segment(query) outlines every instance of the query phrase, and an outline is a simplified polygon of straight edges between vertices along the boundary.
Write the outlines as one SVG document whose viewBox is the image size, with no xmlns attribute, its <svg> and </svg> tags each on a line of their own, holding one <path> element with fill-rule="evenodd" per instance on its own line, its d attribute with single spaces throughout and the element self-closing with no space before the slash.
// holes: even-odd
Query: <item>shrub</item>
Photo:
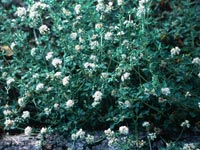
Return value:
<svg viewBox="0 0 200 150">
<path fill-rule="evenodd" d="M 1 90 L 1 111 L 3 115 L 0 116 L 4 123 L 5 130 L 24 128 L 29 125 L 38 128 L 48 126 L 59 132 L 67 134 L 73 130 L 83 128 L 84 130 L 105 129 L 109 128 L 116 129 L 125 124 L 137 132 L 144 121 L 148 120 L 152 126 L 165 130 L 177 129 L 181 122 L 187 119 L 191 121 L 191 125 L 194 126 L 200 113 L 199 107 L 200 61 L 199 55 L 200 49 L 199 44 L 199 12 L 198 1 L 141 1 L 89 1 L 85 0 L 67 1 L 45 0 L 37 2 L 31 0 L 27 0 L 22 4 L 1 5 L 1 26 L 0 37 L 1 51 L 0 55 L 1 73 L 0 82 Z M 24 111 L 31 113 L 29 117 L 24 117 Z"/>
</svg>

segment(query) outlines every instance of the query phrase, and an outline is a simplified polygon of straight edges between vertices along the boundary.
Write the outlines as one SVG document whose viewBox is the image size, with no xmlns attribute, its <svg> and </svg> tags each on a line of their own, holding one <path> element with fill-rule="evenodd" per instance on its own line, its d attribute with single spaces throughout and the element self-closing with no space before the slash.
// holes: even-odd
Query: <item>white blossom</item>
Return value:
<svg viewBox="0 0 200 150">
<path fill-rule="evenodd" d="M 125 73 L 121 76 L 121 81 L 123 82 L 128 79 L 130 79 L 130 73 L 127 72 Z"/>
<path fill-rule="evenodd" d="M 143 122 L 142 126 L 147 128 L 150 127 L 150 123 L 146 121 L 144 122 Z"/>
<path fill-rule="evenodd" d="M 117 4 L 120 6 L 124 4 L 124 0 L 117 0 Z"/>
<path fill-rule="evenodd" d="M 40 131 L 41 134 L 43 134 L 47 133 L 47 128 L 43 127 L 42 128 Z"/>
<path fill-rule="evenodd" d="M 95 25 L 95 29 L 100 29 L 104 26 L 103 25 L 102 23 L 98 23 L 96 24 Z"/>
<path fill-rule="evenodd" d="M 36 54 L 36 48 L 32 48 L 31 51 L 31 56 L 35 56 Z"/>
<path fill-rule="evenodd" d="M 170 52 L 171 52 L 171 56 L 178 55 L 179 55 L 181 50 L 180 49 L 179 47 L 174 47 L 176 48 L 172 48 Z"/>
<path fill-rule="evenodd" d="M 85 63 L 84 64 L 84 68 L 89 69 L 87 68 L 92 68 L 92 69 L 96 66 L 94 65 L 96 64 L 87 62 Z"/>
<path fill-rule="evenodd" d="M 15 81 L 14 78 L 10 78 L 12 77 L 8 78 L 6 82 L 7 86 L 8 86 Z"/>
<path fill-rule="evenodd" d="M 7 118 L 4 123 L 5 127 L 10 127 L 14 125 L 14 121 L 8 118 Z"/>
<path fill-rule="evenodd" d="M 95 49 L 99 46 L 99 42 L 97 41 L 94 41 L 90 42 L 90 47 L 93 51 Z"/>
<path fill-rule="evenodd" d="M 70 101 L 69 99 L 66 103 L 66 107 L 69 108 L 73 107 L 74 105 L 74 101 L 70 99 Z"/>
<path fill-rule="evenodd" d="M 28 111 L 23 111 L 22 118 L 25 119 L 30 118 L 30 112 Z"/>
<path fill-rule="evenodd" d="M 65 86 L 69 84 L 69 81 L 70 77 L 68 76 L 64 77 L 62 80 L 62 84 Z"/>
<path fill-rule="evenodd" d="M 123 126 L 119 127 L 119 133 L 122 134 L 127 135 L 129 132 L 129 128 L 126 126 Z"/>
<path fill-rule="evenodd" d="M 104 38 L 106 40 L 112 40 L 112 32 L 106 32 Z"/>
<path fill-rule="evenodd" d="M 85 139 L 88 144 L 92 144 L 94 141 L 94 136 L 88 134 L 86 138 Z"/>
<path fill-rule="evenodd" d="M 8 116 L 12 114 L 13 113 L 9 110 L 7 109 L 3 111 L 3 114 L 6 116 Z"/>
<path fill-rule="evenodd" d="M 26 103 L 25 102 L 25 98 L 23 97 L 19 98 L 18 99 L 18 103 L 20 107 L 25 107 Z"/>
<path fill-rule="evenodd" d="M 22 7 L 18 7 L 16 13 L 15 11 L 15 15 L 21 18 L 25 17 L 27 12 L 26 8 Z"/>
<path fill-rule="evenodd" d="M 56 72 L 54 75 L 55 78 L 58 78 L 62 76 L 62 72 Z"/>
<path fill-rule="evenodd" d="M 102 95 L 103 95 L 101 91 L 96 91 L 92 97 L 94 98 L 94 101 L 98 101 L 102 99 Z"/>
<path fill-rule="evenodd" d="M 59 108 L 59 104 L 57 103 L 54 104 L 54 109 L 58 110 Z"/>
<path fill-rule="evenodd" d="M 92 107 L 95 107 L 101 103 L 99 101 L 95 101 L 92 103 Z"/>
<path fill-rule="evenodd" d="M 183 150 L 198 150 L 200 149 L 196 149 L 198 148 L 192 143 L 186 143 L 185 145 L 184 143 Z"/>
<path fill-rule="evenodd" d="M 198 57 L 197 57 L 193 59 L 192 62 L 193 64 L 197 64 L 200 65 L 200 58 Z"/>
<path fill-rule="evenodd" d="M 170 90 L 167 86 L 166 88 L 161 88 L 161 90 L 162 94 L 166 95 L 166 96 L 170 94 L 171 94 Z"/>
<path fill-rule="evenodd" d="M 79 4 L 77 4 L 74 9 L 74 10 L 76 14 L 80 14 L 81 9 L 81 5 Z"/>
<path fill-rule="evenodd" d="M 199 71 L 198 76 L 200 79 L 200 73 Z"/>
<path fill-rule="evenodd" d="M 24 130 L 24 134 L 28 136 L 30 136 L 32 132 L 32 128 L 29 126 L 27 126 Z"/>
<path fill-rule="evenodd" d="M 198 106 L 200 109 L 200 102 L 198 102 Z"/>
<path fill-rule="evenodd" d="M 51 59 L 53 56 L 53 52 L 48 52 L 45 58 L 46 58 L 47 61 Z"/>
<path fill-rule="evenodd" d="M 51 111 L 51 109 L 49 108 L 44 108 L 44 111 L 47 116 L 50 115 Z"/>
<path fill-rule="evenodd" d="M 50 30 L 47 26 L 48 25 L 41 25 L 39 28 L 39 30 L 40 34 L 44 35 L 45 34 Z"/>
<path fill-rule="evenodd" d="M 188 120 L 184 120 L 186 121 L 182 122 L 180 126 L 182 127 L 186 127 L 189 128 L 190 126 L 190 124 Z"/>
<path fill-rule="evenodd" d="M 151 140 L 153 141 L 154 140 L 157 138 L 156 133 L 149 133 L 147 137 Z"/>
<path fill-rule="evenodd" d="M 39 91 L 43 89 L 44 88 L 44 84 L 43 83 L 39 83 L 38 85 L 37 83 L 36 90 L 37 91 Z"/>
<path fill-rule="evenodd" d="M 70 37 L 72 40 L 76 40 L 77 36 L 77 33 L 73 32 L 75 33 L 71 33 L 70 36 Z"/>
<path fill-rule="evenodd" d="M 58 58 L 54 58 L 52 61 L 52 65 L 56 68 L 60 65 L 62 64 L 62 60 Z"/>
</svg>

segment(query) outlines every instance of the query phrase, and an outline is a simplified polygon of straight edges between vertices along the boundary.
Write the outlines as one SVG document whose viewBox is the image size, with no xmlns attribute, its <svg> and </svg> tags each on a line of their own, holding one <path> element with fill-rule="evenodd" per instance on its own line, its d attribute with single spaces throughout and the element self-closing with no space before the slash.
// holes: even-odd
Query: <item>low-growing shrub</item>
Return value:
<svg viewBox="0 0 200 150">
<path fill-rule="evenodd" d="M 94 1 L 80 0 L 70 1 L 44 0 L 38 1 L 27 0 L 16 4 L 9 1 L 2 1 L 0 7 L 0 43 L 1 47 L 0 56 L 1 73 L 0 80 L 0 100 L 1 105 L 0 112 L 1 126 L 7 131 L 26 128 L 26 134 L 32 133 L 28 126 L 36 129 L 46 127 L 67 135 L 80 129 L 87 130 L 104 130 L 110 128 L 114 130 L 126 124 L 139 137 L 139 130 L 146 131 L 141 126 L 145 120 L 151 123 L 151 131 L 156 128 L 165 131 L 174 131 L 179 132 L 179 126 L 185 120 L 189 120 L 192 127 L 196 125 L 200 116 L 199 98 L 200 84 L 200 59 L 199 55 L 200 49 L 199 4 L 198 0 L 168 1 L 162 0 L 116 1 L 100 0 Z"/>
</svg>

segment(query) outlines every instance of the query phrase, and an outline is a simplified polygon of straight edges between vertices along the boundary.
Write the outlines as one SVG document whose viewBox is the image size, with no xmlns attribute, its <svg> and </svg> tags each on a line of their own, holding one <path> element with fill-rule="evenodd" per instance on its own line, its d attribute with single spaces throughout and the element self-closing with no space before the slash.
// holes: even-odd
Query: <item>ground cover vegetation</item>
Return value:
<svg viewBox="0 0 200 150">
<path fill-rule="evenodd" d="M 174 144 L 181 136 L 183 132 L 190 133 L 199 131 L 200 127 L 200 38 L 200 2 L 196 0 L 98 0 L 91 1 L 87 0 L 69 0 L 65 1 L 53 0 L 46 0 L 36 1 L 30 0 L 20 1 L 2 0 L 0 7 L 0 102 L 0 129 L 5 132 L 23 132 L 27 135 L 44 134 L 52 132 L 58 132 L 70 137 L 74 141 L 80 138 L 85 139 L 87 143 L 94 143 L 94 137 L 84 131 L 103 130 L 109 145 L 121 149 L 140 148 L 151 148 L 151 141 L 161 138 L 168 148 L 174 149 Z M 198 148 L 198 144 L 188 143 L 179 148 L 190 149 Z M 140 132 L 146 133 L 145 137 L 141 138 Z M 41 140 L 37 144 L 42 145 Z M 170 141 L 174 143 L 168 145 Z"/>
</svg>

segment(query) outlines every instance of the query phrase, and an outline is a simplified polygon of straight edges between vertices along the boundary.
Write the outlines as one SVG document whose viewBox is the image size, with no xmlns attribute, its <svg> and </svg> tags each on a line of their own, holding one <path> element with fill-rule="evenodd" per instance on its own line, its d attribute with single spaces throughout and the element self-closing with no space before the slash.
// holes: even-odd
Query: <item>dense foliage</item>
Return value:
<svg viewBox="0 0 200 150">
<path fill-rule="evenodd" d="M 178 131 L 181 123 L 188 120 L 193 128 L 199 128 L 200 106 L 200 36 L 200 2 L 196 0 L 145 0 L 135 1 L 129 0 L 125 1 L 103 0 L 92 1 L 84 0 L 69 0 L 65 1 L 51 0 L 42 0 L 38 2 L 31 0 L 16 3 L 4 0 L 0 6 L 0 43 L 1 47 L 0 56 L 0 120 L 0 125 L 4 130 L 23 129 L 30 126 L 36 129 L 44 127 L 67 134 L 72 133 L 80 129 L 87 130 L 104 130 L 110 128 L 115 130 L 124 125 L 137 134 L 139 130 L 146 130 L 141 125 L 147 120 L 150 124 L 149 131 L 153 132 L 155 128 L 164 131 Z"/>
</svg>

